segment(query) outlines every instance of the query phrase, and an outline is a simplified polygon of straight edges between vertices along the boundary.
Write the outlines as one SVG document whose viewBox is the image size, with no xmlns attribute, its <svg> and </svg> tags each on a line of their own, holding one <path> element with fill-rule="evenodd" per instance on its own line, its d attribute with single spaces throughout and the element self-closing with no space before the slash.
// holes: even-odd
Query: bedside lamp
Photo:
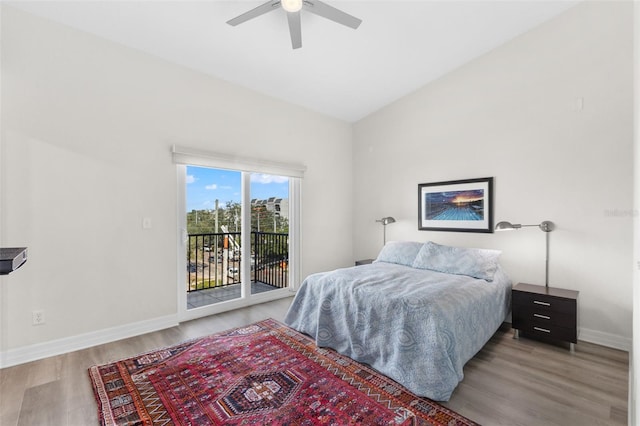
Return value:
<svg viewBox="0 0 640 426">
<path fill-rule="evenodd" d="M 392 217 L 383 217 L 382 219 L 378 220 L 375 221 L 383 224 L 383 245 L 386 245 L 386 225 L 391 224 L 389 223 L 394 223 L 397 221 Z"/>
<path fill-rule="evenodd" d="M 542 231 L 546 233 L 546 244 L 545 267 L 545 287 L 549 288 L 548 287 L 549 267 L 549 233 L 555 229 L 555 225 L 549 221 L 544 221 L 540 224 L 534 225 L 510 224 L 512 223 L 505 221 L 500 221 L 495 227 L 495 231 L 502 231 L 515 230 L 519 229 L 523 227 L 538 227 Z"/>
</svg>

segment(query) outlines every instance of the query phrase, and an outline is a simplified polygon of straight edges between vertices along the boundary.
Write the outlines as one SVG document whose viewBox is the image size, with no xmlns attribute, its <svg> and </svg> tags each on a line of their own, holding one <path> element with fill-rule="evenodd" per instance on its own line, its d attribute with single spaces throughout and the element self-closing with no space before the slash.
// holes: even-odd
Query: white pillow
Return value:
<svg viewBox="0 0 640 426">
<path fill-rule="evenodd" d="M 500 251 L 496 250 L 472 248 L 464 248 L 439 245 L 432 242 L 427 242 L 422 247 L 416 256 L 412 266 L 419 269 L 424 269 L 453 274 L 470 276 L 488 281 L 492 281 L 498 267 L 498 259 L 501 253 Z"/>
</svg>

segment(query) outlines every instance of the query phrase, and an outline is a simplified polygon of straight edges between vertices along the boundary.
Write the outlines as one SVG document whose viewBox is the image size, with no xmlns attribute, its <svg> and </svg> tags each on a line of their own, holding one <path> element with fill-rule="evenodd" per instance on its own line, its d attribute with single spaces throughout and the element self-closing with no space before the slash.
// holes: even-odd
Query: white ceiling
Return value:
<svg viewBox="0 0 640 426">
<path fill-rule="evenodd" d="M 445 0 L 419 1 L 382 0 L 357 1 L 323 0 L 327 3 L 363 20 L 359 28 L 354 30 L 302 10 L 302 49 L 292 50 L 284 11 L 279 9 L 235 27 L 227 26 L 226 21 L 266 1 L 188 1 L 184 0 L 162 1 L 39 1 L 17 0 L 4 3 L 76 28 L 257 91 L 350 122 L 354 122 L 450 71 L 574 6 L 579 0 L 534 1 L 514 0 L 491 1 L 475 0 L 467 1 Z"/>
</svg>

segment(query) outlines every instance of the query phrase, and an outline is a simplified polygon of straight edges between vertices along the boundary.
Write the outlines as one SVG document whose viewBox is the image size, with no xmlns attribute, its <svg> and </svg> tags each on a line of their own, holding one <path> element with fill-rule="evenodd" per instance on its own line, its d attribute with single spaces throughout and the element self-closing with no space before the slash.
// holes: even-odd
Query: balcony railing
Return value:
<svg viewBox="0 0 640 426">
<path fill-rule="evenodd" d="M 187 292 L 193 292 L 208 289 L 217 288 L 240 283 L 240 274 L 242 262 L 241 255 L 241 233 L 223 233 L 189 234 L 187 250 Z M 260 282 L 278 288 L 284 288 L 288 286 L 288 234 L 259 232 L 251 232 L 251 282 Z"/>
</svg>

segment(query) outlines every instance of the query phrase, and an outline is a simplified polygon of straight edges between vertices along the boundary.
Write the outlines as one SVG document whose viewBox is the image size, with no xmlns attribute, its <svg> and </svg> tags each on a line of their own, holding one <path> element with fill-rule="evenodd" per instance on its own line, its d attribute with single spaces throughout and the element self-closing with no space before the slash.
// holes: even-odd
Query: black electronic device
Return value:
<svg viewBox="0 0 640 426">
<path fill-rule="evenodd" d="M 0 275 L 5 275 L 16 270 L 26 262 L 27 258 L 27 247 L 21 247 L 19 248 L 0 248 Z"/>
</svg>

